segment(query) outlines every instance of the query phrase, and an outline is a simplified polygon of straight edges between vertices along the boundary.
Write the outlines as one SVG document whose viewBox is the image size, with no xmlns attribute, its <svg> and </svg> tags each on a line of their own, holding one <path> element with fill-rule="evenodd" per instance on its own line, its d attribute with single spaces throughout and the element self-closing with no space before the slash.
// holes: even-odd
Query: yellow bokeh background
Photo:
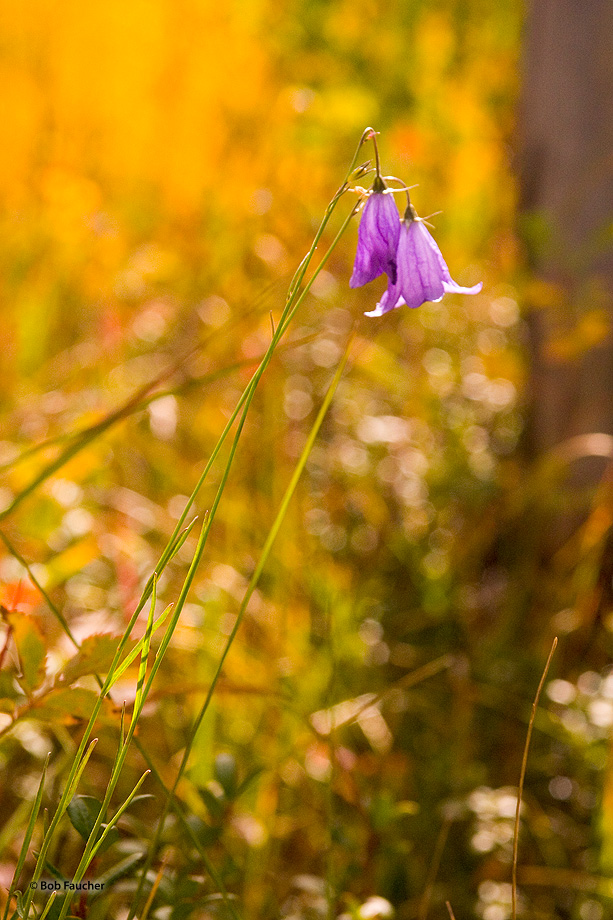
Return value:
<svg viewBox="0 0 613 920">
<path fill-rule="evenodd" d="M 383 131 L 381 145 L 388 170 L 419 186 L 418 211 L 444 211 L 438 223 L 458 259 L 480 255 L 504 259 L 504 238 L 514 200 L 507 145 L 511 136 L 518 11 L 513 8 L 470 17 L 459 2 L 436 9 L 427 3 L 338 2 L 319 4 L 240 0 L 224 6 L 209 1 L 52 3 L 40 1 L 3 5 L 0 59 L 0 201 L 4 256 L 0 284 L 2 312 L 12 342 L 1 360 L 7 376 L 15 363 L 29 373 L 71 340 L 65 329 L 92 333 L 104 313 L 114 321 L 139 299 L 139 274 L 170 284 L 185 299 L 216 292 L 234 306 L 258 292 L 280 265 L 287 272 L 306 248 L 314 221 L 333 192 L 361 132 L 368 123 Z M 269 269 L 249 257 L 256 238 L 265 234 L 281 243 L 269 250 Z"/>
</svg>

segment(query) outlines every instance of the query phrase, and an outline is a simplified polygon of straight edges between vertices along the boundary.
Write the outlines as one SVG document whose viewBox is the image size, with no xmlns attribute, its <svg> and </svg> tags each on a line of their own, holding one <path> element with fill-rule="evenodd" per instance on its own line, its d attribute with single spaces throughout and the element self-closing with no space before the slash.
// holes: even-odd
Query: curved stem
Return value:
<svg viewBox="0 0 613 920">
<path fill-rule="evenodd" d="M 512 871 L 512 909 L 511 914 L 512 920 L 516 920 L 517 910 L 517 872 L 519 837 L 520 817 L 528 755 L 532 732 L 539 700 L 558 641 L 556 636 L 552 644 L 546 664 L 541 677 L 533 703 L 528 728 L 522 761 L 518 789 L 514 827 L 513 842 Z"/>
<path fill-rule="evenodd" d="M 381 173 L 380 159 L 379 154 L 377 140 L 376 141 L 377 133 L 373 130 L 371 130 L 370 138 L 373 143 L 375 154 L 375 163 L 376 179 L 383 183 Z"/>
</svg>

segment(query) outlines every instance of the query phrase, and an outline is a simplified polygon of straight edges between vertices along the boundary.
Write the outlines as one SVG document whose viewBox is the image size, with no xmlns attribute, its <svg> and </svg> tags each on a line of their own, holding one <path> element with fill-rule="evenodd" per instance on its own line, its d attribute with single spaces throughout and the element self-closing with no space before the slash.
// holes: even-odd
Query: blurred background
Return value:
<svg viewBox="0 0 613 920">
<path fill-rule="evenodd" d="M 612 255 L 610 3 L 494 4 L 476 0 L 236 0 L 224 5 L 205 0 L 90 0 L 85 4 L 32 0 L 0 7 L 0 412 L 0 599 L 42 648 L 41 673 L 17 694 L 12 678 L 0 681 L 3 779 L 0 876 L 9 885 L 26 813 L 46 752 L 52 750 L 45 803 L 55 803 L 82 724 L 77 704 L 52 705 L 52 680 L 75 650 L 24 566 L 24 562 L 80 640 L 97 633 L 121 633 L 226 421 L 268 343 L 291 280 L 368 124 L 378 129 L 383 169 L 408 183 L 419 215 L 433 214 L 434 234 L 458 283 L 483 282 L 483 293 L 364 320 L 385 287 L 381 280 L 357 291 L 348 287 L 358 228 L 352 224 L 297 316 L 256 395 L 204 561 L 138 735 L 169 786 L 275 512 L 352 328 L 357 328 L 349 365 L 227 665 L 178 793 L 245 918 L 354 916 L 445 917 L 447 899 L 459 918 L 510 918 L 510 870 L 515 794 L 532 700 L 554 635 L 561 638 L 536 723 L 527 774 L 519 878 L 524 916 L 596 920 L 610 915 L 613 892 L 613 773 L 609 747 L 613 718 L 613 480 L 613 358 L 610 334 Z M 220 916 L 216 887 L 172 820 L 157 858 L 167 863 L 150 915 L 159 918 Z M 150 837 L 164 797 L 152 778 L 146 788 L 154 797 L 122 826 L 122 839 L 101 858 L 101 875 Z M 82 786 L 86 794 L 102 798 L 117 738 L 117 715 L 109 711 Z M 191 536 L 159 585 L 163 605 L 175 600 L 196 544 Z M 124 916 L 132 882 L 127 872 L 85 916 Z M 68 826 L 51 859 L 68 876 L 79 860 L 79 836 Z M 5 614 L 2 668 L 17 667 Z M 221 467 L 198 499 L 198 513 L 211 506 Z M 125 776 L 124 796 L 144 767 L 137 751 Z M 134 697 L 134 674 L 115 699 Z"/>
</svg>

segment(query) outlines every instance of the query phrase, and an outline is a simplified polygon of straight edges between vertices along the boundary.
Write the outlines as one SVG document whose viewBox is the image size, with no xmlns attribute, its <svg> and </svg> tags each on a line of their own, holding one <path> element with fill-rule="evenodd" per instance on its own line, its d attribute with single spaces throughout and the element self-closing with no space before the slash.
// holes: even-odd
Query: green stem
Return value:
<svg viewBox="0 0 613 920">
<path fill-rule="evenodd" d="M 148 857 L 141 871 L 141 876 L 129 920 L 135 916 L 146 875 L 151 866 L 154 855 L 157 850 L 174 795 L 185 770 L 197 732 L 205 716 L 222 672 L 225 661 L 239 629 L 249 602 L 256 588 L 273 545 L 286 514 L 291 500 L 322 423 L 333 397 L 347 362 L 351 341 L 350 340 L 331 383 L 286 491 L 244 595 L 235 623 L 227 641 L 219 661 L 204 702 L 192 726 L 176 777 L 159 819 L 155 835 L 149 849 Z"/>
</svg>

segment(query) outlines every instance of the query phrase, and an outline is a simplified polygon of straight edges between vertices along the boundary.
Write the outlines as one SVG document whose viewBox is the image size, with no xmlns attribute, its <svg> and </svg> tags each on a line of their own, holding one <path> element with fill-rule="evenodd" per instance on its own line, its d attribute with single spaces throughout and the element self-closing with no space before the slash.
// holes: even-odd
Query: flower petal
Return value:
<svg viewBox="0 0 613 920">
<path fill-rule="evenodd" d="M 359 287 L 373 280 L 386 271 L 392 280 L 396 281 L 396 252 L 400 231 L 400 220 L 397 208 L 392 195 L 381 192 L 372 192 L 366 203 L 358 231 L 358 244 L 353 272 L 350 281 L 350 287 Z"/>
<path fill-rule="evenodd" d="M 444 290 L 449 293 L 476 294 L 480 292 L 482 288 L 482 283 L 469 287 L 460 286 L 452 279 L 447 265 L 437 244 L 425 226 L 423 221 L 419 221 L 423 229 L 423 234 L 434 254 L 440 268 Z"/>
<path fill-rule="evenodd" d="M 439 301 L 444 293 L 443 281 L 440 263 L 437 257 L 438 248 L 421 221 L 413 220 L 408 223 L 403 222 L 398 248 L 398 286 L 405 303 L 411 308 L 415 308 L 427 301 Z"/>
<path fill-rule="evenodd" d="M 390 280 L 387 289 L 373 311 L 367 312 L 363 315 L 376 317 L 381 316 L 389 312 L 393 309 L 405 303 L 400 294 L 400 290 L 398 285 L 393 285 Z"/>
<path fill-rule="evenodd" d="M 470 294 L 471 295 L 479 293 L 482 289 L 482 283 L 479 283 L 471 287 L 463 287 L 454 282 L 443 281 L 443 285 L 445 292 L 452 293 Z"/>
<path fill-rule="evenodd" d="M 391 229 L 390 214 L 388 205 L 383 213 L 382 193 L 373 193 L 367 205 L 374 199 L 373 209 L 366 222 L 366 209 L 360 229 L 358 252 L 351 282 L 353 286 L 371 280 L 384 270 L 388 275 L 388 287 L 374 310 L 366 313 L 367 316 L 379 317 L 402 305 L 417 308 L 427 301 L 438 302 L 446 292 L 476 294 L 482 289 L 481 283 L 467 288 L 459 285 L 451 278 L 448 268 L 436 243 L 423 222 L 415 216 L 413 209 L 407 209 L 407 215 L 400 225 L 395 255 L 390 255 L 388 250 L 386 264 L 382 239 Z"/>
</svg>

